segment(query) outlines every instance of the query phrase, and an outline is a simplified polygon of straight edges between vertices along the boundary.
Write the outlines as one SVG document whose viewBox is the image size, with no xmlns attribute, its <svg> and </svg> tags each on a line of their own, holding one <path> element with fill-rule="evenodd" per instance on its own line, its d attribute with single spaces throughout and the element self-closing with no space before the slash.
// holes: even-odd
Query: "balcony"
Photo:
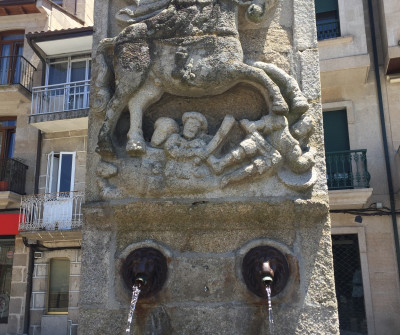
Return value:
<svg viewBox="0 0 400 335">
<path fill-rule="evenodd" d="M 54 239 L 54 238 L 61 239 L 71 238 L 80 239 L 81 234 L 80 230 L 82 226 L 83 219 L 81 207 L 84 202 L 84 192 L 59 192 L 57 193 L 50 193 L 31 195 L 22 197 L 21 202 L 20 209 L 19 230 L 22 235 L 29 238 L 43 240 L 47 238 Z"/>
<path fill-rule="evenodd" d="M 360 150 L 354 150 L 331 152 L 326 152 L 327 182 L 328 186 L 331 210 L 332 209 L 362 208 L 366 203 L 372 194 L 372 189 L 369 184 L 370 179 L 370 175 L 368 171 L 367 164 L 366 149 L 362 149 Z"/>
<path fill-rule="evenodd" d="M 50 132 L 74 130 L 87 129 L 88 125 L 89 96 L 90 88 L 90 80 L 60 84 L 43 86 L 39 87 L 34 87 L 32 93 L 32 99 L 30 123 L 39 129 L 45 132 Z"/>
<path fill-rule="evenodd" d="M 339 37 L 340 37 L 340 24 L 339 19 L 332 19 L 328 20 L 325 20 L 317 21 L 317 37 L 318 41 L 328 39 Z"/>
<path fill-rule="evenodd" d="M 26 171 L 28 167 L 22 163 L 14 159 L 9 158 L 7 159 L 0 159 L 0 209 L 13 208 L 18 208 L 21 199 L 21 195 L 25 194 Z"/>
<path fill-rule="evenodd" d="M 0 100 L 2 103 L 0 109 L 10 114 L 10 110 L 15 110 L 21 102 L 29 102 L 31 99 L 31 94 L 33 78 L 33 75 L 36 69 L 31 63 L 22 56 L 0 56 Z"/>
</svg>

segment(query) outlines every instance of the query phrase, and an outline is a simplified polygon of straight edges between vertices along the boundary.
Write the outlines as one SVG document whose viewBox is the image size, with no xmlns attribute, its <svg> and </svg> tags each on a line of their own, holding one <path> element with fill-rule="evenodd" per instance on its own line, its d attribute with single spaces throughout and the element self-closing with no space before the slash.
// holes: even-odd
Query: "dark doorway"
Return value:
<svg viewBox="0 0 400 335">
<path fill-rule="evenodd" d="M 358 239 L 357 234 L 346 234 L 344 235 L 332 235 L 332 242 L 334 269 L 335 285 L 338 304 L 340 335 L 368 335 L 365 309 L 364 294 Z"/>
</svg>

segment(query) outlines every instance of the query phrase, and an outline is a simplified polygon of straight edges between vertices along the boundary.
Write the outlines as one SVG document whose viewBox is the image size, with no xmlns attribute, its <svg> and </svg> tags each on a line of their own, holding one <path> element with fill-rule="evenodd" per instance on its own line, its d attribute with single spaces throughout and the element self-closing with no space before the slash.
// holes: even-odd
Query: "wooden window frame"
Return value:
<svg viewBox="0 0 400 335">
<path fill-rule="evenodd" d="M 15 133 L 16 131 L 16 126 L 10 126 L 6 127 L 0 126 L 0 136 L 2 136 L 1 146 L 0 151 L 0 160 L 3 159 L 8 159 L 9 141 L 11 133 Z M 3 116 L 5 117 L 0 117 L 0 122 L 3 121 L 17 121 L 17 117 L 9 117 Z"/>
</svg>

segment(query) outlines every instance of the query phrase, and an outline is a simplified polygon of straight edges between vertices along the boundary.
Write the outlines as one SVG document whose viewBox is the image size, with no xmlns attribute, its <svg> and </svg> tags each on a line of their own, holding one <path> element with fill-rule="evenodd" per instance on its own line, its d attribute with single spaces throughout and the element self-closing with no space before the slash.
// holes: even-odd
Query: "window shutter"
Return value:
<svg viewBox="0 0 400 335">
<path fill-rule="evenodd" d="M 333 11 L 337 11 L 338 9 L 338 1 L 336 0 L 315 0 L 315 9 L 317 14 L 327 12 Z"/>
</svg>

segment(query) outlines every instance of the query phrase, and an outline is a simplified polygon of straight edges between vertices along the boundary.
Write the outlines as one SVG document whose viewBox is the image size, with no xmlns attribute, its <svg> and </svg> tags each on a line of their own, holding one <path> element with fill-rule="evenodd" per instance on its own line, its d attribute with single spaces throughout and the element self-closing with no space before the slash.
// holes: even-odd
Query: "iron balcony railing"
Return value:
<svg viewBox="0 0 400 335">
<path fill-rule="evenodd" d="M 340 24 L 339 19 L 333 19 L 329 20 L 325 20 L 317 21 L 317 39 L 320 40 L 328 39 L 333 38 L 340 37 Z"/>
<path fill-rule="evenodd" d="M 337 189 L 369 188 L 370 175 L 367 168 L 366 148 L 361 150 L 355 150 L 331 152 L 326 152 L 326 159 L 327 177 L 328 189 L 332 190 Z"/>
<path fill-rule="evenodd" d="M 36 87 L 33 88 L 32 95 L 31 115 L 35 115 L 69 111 L 89 108 L 90 79 L 85 81 L 82 81 L 51 85 Z"/>
<path fill-rule="evenodd" d="M 10 191 L 21 195 L 25 194 L 26 169 L 27 171 L 28 167 L 26 165 L 16 160 L 11 158 L 5 159 L 0 159 L 0 191 Z"/>
<path fill-rule="evenodd" d="M 33 74 L 36 69 L 31 63 L 22 56 L 0 56 L 0 85 L 10 85 L 19 84 L 30 92 L 32 91 L 33 78 Z"/>
<path fill-rule="evenodd" d="M 84 202 L 84 192 L 59 192 L 57 193 L 50 193 L 31 195 L 22 197 L 20 209 L 19 228 L 20 231 L 43 231 L 66 230 L 81 228 L 83 219 L 82 214 L 81 207 Z"/>
</svg>

